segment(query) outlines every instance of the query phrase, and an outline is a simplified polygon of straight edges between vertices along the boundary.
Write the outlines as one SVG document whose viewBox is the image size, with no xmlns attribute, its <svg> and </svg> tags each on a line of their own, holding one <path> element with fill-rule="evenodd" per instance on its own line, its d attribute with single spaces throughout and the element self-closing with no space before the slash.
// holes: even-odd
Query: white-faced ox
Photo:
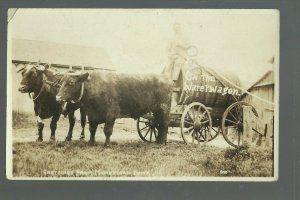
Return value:
<svg viewBox="0 0 300 200">
<path fill-rule="evenodd" d="M 43 119 L 46 119 L 52 117 L 50 125 L 51 133 L 50 141 L 55 141 L 55 133 L 57 126 L 57 121 L 58 121 L 62 111 L 62 105 L 56 101 L 56 96 L 59 90 L 60 83 L 59 83 L 63 75 L 58 73 L 54 70 L 48 69 L 47 65 L 46 67 L 41 65 L 33 65 L 28 65 L 24 65 L 26 66 L 17 70 L 22 73 L 22 79 L 18 90 L 23 93 L 29 93 L 33 93 L 34 111 L 37 118 L 38 137 L 37 141 L 43 141 L 43 130 L 44 126 Z M 80 107 L 78 103 L 77 105 L 72 105 L 73 108 L 71 112 L 68 113 L 69 123 L 69 128 L 68 135 L 65 140 L 71 140 L 73 128 L 75 123 L 74 111 Z M 81 122 L 82 130 L 80 139 L 84 139 L 84 129 L 86 122 L 86 115 L 83 108 L 80 108 L 81 118 Z"/>
<path fill-rule="evenodd" d="M 101 72 L 94 72 L 90 73 L 86 72 L 84 73 L 68 73 L 62 80 L 62 85 L 57 96 L 57 100 L 59 101 L 63 100 L 69 102 L 81 102 L 86 111 L 90 126 L 90 143 L 95 143 L 95 135 L 98 124 L 105 123 L 104 128 L 104 133 L 106 137 L 105 146 L 108 146 L 110 142 L 110 137 L 113 131 L 114 122 L 118 118 L 132 118 L 136 119 L 149 112 L 153 113 L 155 120 L 158 125 L 157 143 L 166 143 L 169 121 L 169 116 L 171 100 L 172 83 L 165 75 L 140 75 L 124 74 Z"/>
</svg>

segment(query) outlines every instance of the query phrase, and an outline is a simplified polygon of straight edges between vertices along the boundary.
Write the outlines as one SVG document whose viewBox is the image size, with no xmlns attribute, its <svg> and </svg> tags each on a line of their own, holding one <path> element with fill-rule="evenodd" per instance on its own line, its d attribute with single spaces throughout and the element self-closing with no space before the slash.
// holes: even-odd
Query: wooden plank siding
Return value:
<svg viewBox="0 0 300 200">
<path fill-rule="evenodd" d="M 72 69 L 77 70 L 81 70 L 82 66 L 84 66 L 84 70 L 98 70 L 115 71 L 115 70 L 108 54 L 105 49 L 98 47 L 88 47 L 84 46 L 51 42 L 31 40 L 19 39 L 13 38 L 11 41 L 11 64 L 9 65 L 11 72 L 10 76 L 12 81 L 11 92 L 11 102 L 13 111 L 22 112 L 28 112 L 34 114 L 33 107 L 33 103 L 31 99 L 29 99 L 28 94 L 23 94 L 17 90 L 21 81 L 21 74 L 16 72 L 16 66 L 20 64 L 22 65 L 27 64 L 32 62 L 35 63 L 40 61 L 41 64 L 51 64 L 51 67 L 59 72 L 64 73 L 72 66 Z"/>
<path fill-rule="evenodd" d="M 257 135 L 253 137 L 259 137 L 259 139 L 255 138 L 252 139 L 252 141 L 256 141 L 258 146 L 259 145 L 271 147 L 273 144 L 272 145 L 273 137 L 273 128 L 274 110 L 274 106 L 271 104 L 266 103 L 256 99 L 255 97 L 246 94 L 242 100 L 254 106 L 254 107 L 257 111 L 259 116 L 259 119 L 256 125 L 256 126 L 261 133 L 265 134 L 265 137 L 257 136 Z M 270 84 L 266 85 L 257 87 L 255 86 L 250 89 L 249 92 L 255 96 L 258 96 L 264 99 L 269 101 L 274 102 L 274 84 Z"/>
</svg>

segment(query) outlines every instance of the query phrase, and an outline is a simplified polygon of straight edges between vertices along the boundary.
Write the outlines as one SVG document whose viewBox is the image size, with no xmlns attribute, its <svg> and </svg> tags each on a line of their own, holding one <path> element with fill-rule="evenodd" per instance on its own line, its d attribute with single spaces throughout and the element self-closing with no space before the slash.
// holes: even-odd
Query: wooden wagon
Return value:
<svg viewBox="0 0 300 200">
<path fill-rule="evenodd" d="M 237 147 L 243 144 L 245 136 L 250 136 L 253 132 L 257 132 L 255 125 L 258 116 L 257 112 L 253 106 L 240 100 L 242 93 L 240 89 L 240 81 L 234 74 L 226 72 L 215 71 L 209 68 L 201 66 L 194 62 L 183 65 L 180 68 L 178 78 L 174 81 L 173 94 L 172 98 L 174 102 L 171 106 L 169 127 L 180 127 L 183 141 L 187 144 L 197 143 L 196 144 L 206 143 L 216 138 L 220 132 L 229 145 Z M 151 113 L 150 112 L 137 120 L 137 127 L 138 133 L 141 139 L 148 142 L 156 141 L 157 126 Z"/>
</svg>

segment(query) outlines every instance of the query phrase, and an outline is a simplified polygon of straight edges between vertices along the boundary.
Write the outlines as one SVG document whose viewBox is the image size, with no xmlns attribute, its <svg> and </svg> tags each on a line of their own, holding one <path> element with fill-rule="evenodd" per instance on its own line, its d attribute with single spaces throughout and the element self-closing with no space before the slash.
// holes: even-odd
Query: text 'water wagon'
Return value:
<svg viewBox="0 0 300 200">
<path fill-rule="evenodd" d="M 170 113 L 170 122 L 169 127 L 180 127 L 183 140 L 187 144 L 195 143 L 199 144 L 208 142 L 214 139 L 221 132 L 227 143 L 234 147 L 242 145 L 246 137 L 257 131 L 255 123 L 258 116 L 257 112 L 253 106 L 240 100 L 242 93 L 239 80 L 234 74 L 226 72 L 218 72 L 206 67 L 201 66 L 196 63 L 190 63 L 180 67 L 177 78 L 174 82 L 171 110 Z M 157 134 L 157 126 L 151 112 L 138 119 L 137 124 L 138 133 L 142 140 L 150 142 L 155 141 Z"/>
</svg>

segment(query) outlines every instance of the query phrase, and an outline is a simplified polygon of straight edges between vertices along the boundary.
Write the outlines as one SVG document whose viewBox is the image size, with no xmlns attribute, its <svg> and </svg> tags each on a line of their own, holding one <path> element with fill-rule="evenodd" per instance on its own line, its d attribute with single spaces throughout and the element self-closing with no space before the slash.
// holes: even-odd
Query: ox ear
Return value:
<svg viewBox="0 0 300 200">
<path fill-rule="evenodd" d="M 52 64 L 47 64 L 47 62 L 44 66 L 45 70 L 49 69 L 51 65 Z"/>
<path fill-rule="evenodd" d="M 84 81 L 88 79 L 89 75 L 88 71 L 87 73 L 86 71 L 85 73 L 81 74 L 79 78 L 80 81 Z"/>
</svg>

